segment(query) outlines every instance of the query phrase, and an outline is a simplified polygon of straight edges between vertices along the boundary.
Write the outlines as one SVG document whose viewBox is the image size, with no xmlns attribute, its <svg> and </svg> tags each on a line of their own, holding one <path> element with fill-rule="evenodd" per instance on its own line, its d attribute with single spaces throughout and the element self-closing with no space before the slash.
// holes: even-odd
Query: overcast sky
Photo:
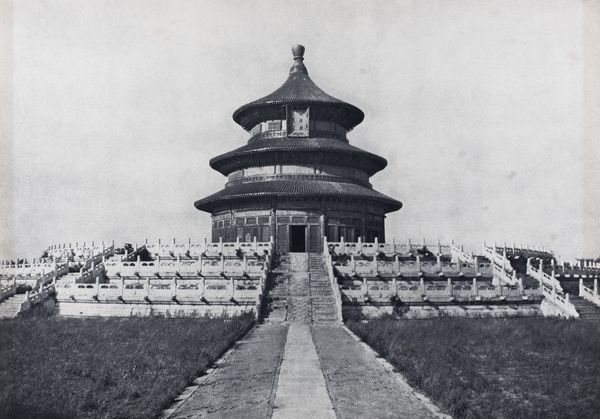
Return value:
<svg viewBox="0 0 600 419">
<path fill-rule="evenodd" d="M 600 255 L 598 218 L 584 214 L 589 187 L 584 182 L 591 151 L 585 147 L 585 4 L 577 1 L 206 1 L 50 1 L 14 2 L 12 18 L 12 140 L 2 158 L 12 177 L 4 179 L 2 255 L 35 256 L 52 243 L 114 239 L 117 243 L 176 238 L 200 240 L 210 235 L 210 215 L 195 210 L 193 202 L 222 188 L 227 178 L 209 168 L 209 159 L 245 144 L 250 136 L 230 118 L 240 105 L 271 93 L 285 81 L 292 62 L 291 46 L 299 42 L 306 47 L 305 62 L 312 80 L 327 93 L 362 108 L 366 120 L 348 135 L 351 144 L 385 157 L 389 166 L 371 179 L 374 188 L 405 203 L 400 211 L 387 215 L 387 239 L 452 239 L 475 251 L 483 240 L 546 246 L 565 258 Z"/>
</svg>

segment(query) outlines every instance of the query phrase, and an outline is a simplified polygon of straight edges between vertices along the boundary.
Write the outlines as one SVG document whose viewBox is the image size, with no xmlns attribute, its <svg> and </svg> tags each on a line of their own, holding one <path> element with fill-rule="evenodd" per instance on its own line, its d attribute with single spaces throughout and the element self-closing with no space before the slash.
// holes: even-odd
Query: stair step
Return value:
<svg viewBox="0 0 600 419">
<path fill-rule="evenodd" d="M 598 323 L 600 323 L 600 308 L 593 303 L 587 300 L 580 296 L 574 295 L 570 295 L 570 301 L 575 307 L 580 316 L 578 317 L 583 321 L 588 321 Z"/>
</svg>

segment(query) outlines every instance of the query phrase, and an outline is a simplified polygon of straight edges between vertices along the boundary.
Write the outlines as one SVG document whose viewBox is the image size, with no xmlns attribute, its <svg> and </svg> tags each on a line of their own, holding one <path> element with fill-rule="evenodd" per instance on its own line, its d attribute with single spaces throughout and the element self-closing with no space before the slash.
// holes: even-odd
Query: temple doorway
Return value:
<svg viewBox="0 0 600 419">
<path fill-rule="evenodd" d="M 290 225 L 290 252 L 306 252 L 306 235 L 307 225 Z"/>
</svg>

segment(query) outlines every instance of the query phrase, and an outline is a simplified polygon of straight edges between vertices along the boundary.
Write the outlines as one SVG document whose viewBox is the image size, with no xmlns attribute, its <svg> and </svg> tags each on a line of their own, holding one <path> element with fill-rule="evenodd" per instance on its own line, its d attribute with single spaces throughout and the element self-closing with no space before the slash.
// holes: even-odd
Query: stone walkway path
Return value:
<svg viewBox="0 0 600 419">
<path fill-rule="evenodd" d="M 321 369 L 319 358 L 312 339 L 310 325 L 290 325 L 279 377 L 273 414 L 273 419 L 294 419 L 315 418 L 332 419 L 336 418 Z"/>
<path fill-rule="evenodd" d="M 169 416 L 162 416 L 171 418 L 235 418 L 262 419 L 271 417 L 274 403 L 276 386 L 282 357 L 288 332 L 288 325 L 270 325 L 264 324 L 256 327 L 243 339 L 224 362 L 204 379 L 190 397 L 185 401 Z"/>
<path fill-rule="evenodd" d="M 263 324 L 254 328 L 223 361 L 220 366 L 201 379 L 199 385 L 186 400 L 162 417 L 177 418 L 271 418 L 278 419 L 313 418 L 408 418 L 412 419 L 449 417 L 438 413 L 435 407 L 413 392 L 411 388 L 377 360 L 374 354 L 365 348 L 340 325 L 321 326 L 270 324 Z"/>
<path fill-rule="evenodd" d="M 312 334 L 320 358 L 322 370 L 325 375 L 330 396 L 338 418 L 400 418 L 415 419 L 441 417 L 445 416 L 434 413 L 435 407 L 419 396 L 396 374 L 379 362 L 372 351 L 368 351 L 343 328 L 339 325 L 334 326 L 312 326 Z"/>
</svg>

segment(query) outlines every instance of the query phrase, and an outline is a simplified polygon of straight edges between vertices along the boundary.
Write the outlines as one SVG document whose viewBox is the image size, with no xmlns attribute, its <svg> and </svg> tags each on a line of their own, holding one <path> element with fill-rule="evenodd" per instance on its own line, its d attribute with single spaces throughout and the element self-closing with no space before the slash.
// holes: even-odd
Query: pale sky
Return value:
<svg viewBox="0 0 600 419">
<path fill-rule="evenodd" d="M 583 211 L 597 191 L 583 181 L 598 158 L 586 147 L 585 64 L 585 2 L 572 1 L 274 1 L 25 1 L 12 4 L 3 0 L 4 21 L 14 24 L 12 41 L 11 130 L 5 130 L 3 217 L 0 255 L 35 257 L 51 243 L 113 240 L 119 243 L 210 237 L 210 216 L 195 209 L 192 202 L 223 188 L 226 178 L 208 166 L 209 159 L 245 144 L 250 136 L 230 118 L 234 110 L 277 89 L 286 79 L 292 60 L 291 47 L 298 42 L 306 47 L 305 62 L 312 80 L 323 90 L 364 110 L 366 120 L 347 136 L 351 144 L 387 158 L 389 167 L 371 179 L 374 188 L 405 203 L 400 211 L 387 215 L 386 228 L 388 240 L 453 240 L 471 250 L 480 248 L 482 240 L 543 246 L 566 258 L 600 255 L 599 220 Z"/>
</svg>

